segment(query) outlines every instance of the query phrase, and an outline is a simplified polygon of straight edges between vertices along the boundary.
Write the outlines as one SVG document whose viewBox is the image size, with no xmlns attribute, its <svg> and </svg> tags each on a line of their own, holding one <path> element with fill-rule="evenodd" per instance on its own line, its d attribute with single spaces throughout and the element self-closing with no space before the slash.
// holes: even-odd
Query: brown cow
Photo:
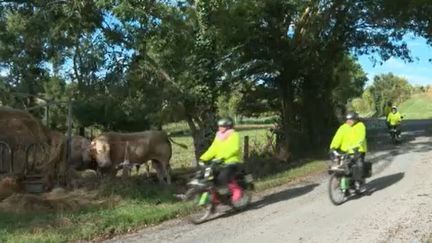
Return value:
<svg viewBox="0 0 432 243">
<path fill-rule="evenodd" d="M 78 170 L 91 169 L 95 169 L 97 168 L 92 168 L 92 161 L 90 151 L 90 144 L 91 144 L 90 140 L 84 137 L 75 135 L 77 136 L 72 136 L 71 145 L 71 154 L 69 164 L 71 168 Z"/>
<path fill-rule="evenodd" d="M 146 162 L 150 160 L 157 173 L 158 179 L 162 183 L 166 177 L 168 185 L 172 182 L 168 171 L 170 168 L 169 162 L 172 155 L 172 150 L 170 140 L 166 133 L 162 131 L 143 131 L 145 132 L 129 133 L 119 133 L 111 132 L 103 134 L 95 138 L 91 144 L 91 149 L 92 157 L 94 157 L 101 171 L 109 171 L 115 174 L 121 168 L 128 165 L 148 163 Z"/>
</svg>

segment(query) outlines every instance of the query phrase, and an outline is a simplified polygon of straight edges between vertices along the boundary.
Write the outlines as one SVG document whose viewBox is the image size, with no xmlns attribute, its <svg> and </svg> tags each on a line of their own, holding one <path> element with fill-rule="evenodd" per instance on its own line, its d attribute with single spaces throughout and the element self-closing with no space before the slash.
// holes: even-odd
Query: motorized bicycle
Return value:
<svg viewBox="0 0 432 243">
<path fill-rule="evenodd" d="M 199 224 L 206 221 L 211 215 L 215 213 L 218 205 L 226 205 L 235 210 L 241 210 L 246 208 L 251 202 L 251 193 L 254 189 L 254 185 L 252 175 L 245 173 L 243 169 L 235 176 L 235 180 L 242 189 L 242 197 L 235 206 L 231 201 L 231 191 L 226 187 L 218 187 L 215 181 L 219 172 L 223 166 L 223 162 L 219 160 L 211 161 L 202 166 L 195 174 L 193 178 L 188 184 L 189 188 L 182 199 L 185 200 L 193 200 L 193 203 L 198 207 L 203 208 L 199 212 L 190 216 L 189 219 L 193 224 Z"/>
<path fill-rule="evenodd" d="M 401 141 L 401 135 L 399 131 L 398 132 L 398 127 L 396 126 L 390 126 L 389 131 L 389 135 L 390 133 L 391 140 L 393 144 L 399 144 Z"/>
<path fill-rule="evenodd" d="M 330 175 L 328 189 L 329 196 L 331 201 L 334 205 L 339 205 L 346 201 L 350 196 L 356 195 L 360 195 L 362 193 L 359 189 L 363 181 L 362 178 L 364 171 L 360 171 L 360 169 L 355 162 L 356 162 L 356 159 L 361 159 L 358 156 L 351 154 L 340 153 L 336 151 L 331 151 L 330 158 L 331 156 L 328 172 Z M 364 168 L 367 173 L 370 174 L 369 163 L 365 163 L 366 169 Z M 370 175 L 365 175 L 369 177 Z"/>
</svg>

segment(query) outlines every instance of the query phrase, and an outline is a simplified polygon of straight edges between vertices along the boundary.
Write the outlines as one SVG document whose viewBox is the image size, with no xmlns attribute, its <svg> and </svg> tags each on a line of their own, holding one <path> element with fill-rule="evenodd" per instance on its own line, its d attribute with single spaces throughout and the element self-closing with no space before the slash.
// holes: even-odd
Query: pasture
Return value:
<svg viewBox="0 0 432 243">
<path fill-rule="evenodd" d="M 418 95 L 413 95 L 411 98 L 404 102 L 399 106 L 399 109 L 402 115 L 404 115 L 405 119 L 431 119 L 432 117 L 432 96 L 429 94 L 416 94 Z"/>
</svg>

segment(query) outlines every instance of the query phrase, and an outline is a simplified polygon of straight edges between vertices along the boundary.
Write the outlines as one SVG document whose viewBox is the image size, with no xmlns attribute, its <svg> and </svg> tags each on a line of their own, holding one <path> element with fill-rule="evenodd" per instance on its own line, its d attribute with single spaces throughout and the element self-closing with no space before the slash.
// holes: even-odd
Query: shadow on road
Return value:
<svg viewBox="0 0 432 243">
<path fill-rule="evenodd" d="M 310 192 L 316 187 L 320 184 L 314 183 L 314 184 L 310 184 L 305 186 L 300 187 L 292 188 L 273 194 L 268 195 L 257 201 L 252 203 L 250 206 L 250 210 L 253 210 L 262 208 L 268 205 L 295 198 L 301 196 Z"/>
<path fill-rule="evenodd" d="M 300 187 L 292 188 L 276 193 L 265 196 L 261 199 L 257 201 L 251 203 L 249 207 L 243 211 L 236 211 L 231 209 L 216 216 L 206 221 L 207 222 L 222 218 L 231 217 L 231 216 L 239 214 L 243 212 L 260 209 L 266 206 L 279 202 L 295 198 L 301 196 L 310 192 L 320 184 L 315 183 Z"/>
<path fill-rule="evenodd" d="M 403 179 L 404 175 L 403 171 L 402 173 L 398 173 L 378 178 L 371 181 L 366 184 L 367 191 L 364 193 L 360 195 L 354 195 L 349 197 L 344 203 L 348 202 L 348 201 L 360 199 L 365 196 L 370 196 L 374 193 L 378 191 L 382 190 L 397 183 L 398 182 Z"/>
<path fill-rule="evenodd" d="M 399 173 L 398 173 L 382 177 L 375 179 L 367 183 L 367 185 L 366 185 L 368 189 L 366 193 L 366 195 L 371 195 L 376 192 L 378 191 L 386 188 L 397 183 L 398 182 L 403 179 L 405 173 L 401 172 Z"/>
</svg>

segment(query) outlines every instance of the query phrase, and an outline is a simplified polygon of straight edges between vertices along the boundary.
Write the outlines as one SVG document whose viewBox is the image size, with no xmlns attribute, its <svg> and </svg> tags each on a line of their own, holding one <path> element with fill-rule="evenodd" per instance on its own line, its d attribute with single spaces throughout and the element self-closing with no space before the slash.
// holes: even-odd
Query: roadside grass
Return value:
<svg viewBox="0 0 432 243">
<path fill-rule="evenodd" d="M 78 240 L 100 240 L 109 238 L 115 235 L 133 232 L 139 229 L 171 219 L 184 216 L 197 210 L 190 202 L 178 202 L 173 195 L 183 189 L 180 185 L 166 186 L 161 186 L 144 182 L 140 176 L 134 176 L 126 180 L 118 179 L 104 182 L 99 190 L 101 199 L 112 200 L 112 204 L 104 208 L 91 208 L 77 212 L 39 213 L 22 214 L 6 213 L 0 213 L 0 242 L 64 242 Z M 327 166 L 321 161 L 314 161 L 298 165 L 289 170 L 278 173 L 256 181 L 257 192 L 298 180 L 309 175 L 323 172 Z"/>
<path fill-rule="evenodd" d="M 414 95 L 409 99 L 401 104 L 399 107 L 401 114 L 405 116 L 405 119 L 431 119 L 432 117 L 432 97 L 424 94 L 417 94 L 419 95 Z"/>
</svg>

